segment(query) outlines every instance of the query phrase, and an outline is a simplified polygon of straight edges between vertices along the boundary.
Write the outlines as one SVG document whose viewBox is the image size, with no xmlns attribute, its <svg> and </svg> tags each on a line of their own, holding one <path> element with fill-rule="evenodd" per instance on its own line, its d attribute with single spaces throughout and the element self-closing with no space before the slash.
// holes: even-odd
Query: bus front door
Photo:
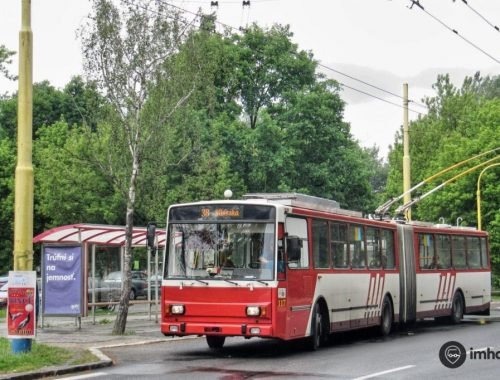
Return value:
<svg viewBox="0 0 500 380">
<path fill-rule="evenodd" d="M 312 307 L 312 299 L 314 292 L 313 281 L 313 277 L 309 270 L 309 257 L 307 220 L 303 218 L 287 217 L 286 222 L 287 244 L 287 304 L 287 332 L 290 337 L 305 336 Z"/>
</svg>

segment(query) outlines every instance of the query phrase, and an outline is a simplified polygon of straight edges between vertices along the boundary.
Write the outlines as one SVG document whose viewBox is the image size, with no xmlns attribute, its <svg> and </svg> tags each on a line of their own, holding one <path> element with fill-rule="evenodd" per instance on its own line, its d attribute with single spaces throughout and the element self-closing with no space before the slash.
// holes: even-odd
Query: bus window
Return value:
<svg viewBox="0 0 500 380">
<path fill-rule="evenodd" d="M 366 250 L 364 236 L 364 230 L 362 226 L 350 226 L 350 241 L 351 263 L 351 267 L 355 269 L 362 269 L 366 268 Z"/>
<path fill-rule="evenodd" d="M 469 266 L 472 269 L 477 269 L 481 268 L 481 256 L 480 239 L 477 237 L 471 237 L 467 238 L 467 258 Z"/>
<path fill-rule="evenodd" d="M 488 258 L 487 249 L 486 238 L 481 238 L 481 256 L 482 268 L 486 268 L 485 269 L 489 268 Z"/>
<path fill-rule="evenodd" d="M 330 268 L 330 261 L 328 247 L 328 224 L 326 221 L 318 220 L 314 220 L 312 223 L 312 244 L 314 264 L 315 268 Z"/>
<path fill-rule="evenodd" d="M 335 223 L 330 223 L 331 245 L 331 249 L 333 257 L 334 268 L 348 268 L 349 264 L 349 260 L 347 246 L 347 225 L 343 224 Z"/>
<path fill-rule="evenodd" d="M 286 231 L 289 237 L 297 237 L 300 241 L 300 251 L 298 257 L 292 260 L 288 257 L 288 264 L 289 268 L 296 269 L 301 269 L 309 267 L 309 258 L 307 236 L 307 222 L 305 219 L 292 217 L 288 217 L 286 220 Z"/>
<path fill-rule="evenodd" d="M 463 269 L 467 267 L 466 259 L 465 242 L 465 237 L 461 236 L 452 236 L 452 251 L 453 267 L 459 269 Z"/>
<path fill-rule="evenodd" d="M 382 237 L 381 247 L 382 263 L 383 268 L 390 269 L 395 269 L 395 263 L 394 240 L 394 234 L 392 230 L 383 230 Z"/>
<path fill-rule="evenodd" d="M 367 256 L 368 264 L 370 269 L 377 269 L 382 267 L 382 264 L 380 248 L 380 230 L 372 227 L 366 227 L 366 240 Z"/>
<path fill-rule="evenodd" d="M 419 249 L 420 265 L 420 269 L 436 269 L 436 260 L 434 248 L 434 240 L 433 235 L 429 234 L 419 234 Z"/>
<path fill-rule="evenodd" d="M 450 241 L 449 236 L 443 235 L 437 235 L 436 242 L 437 264 L 438 269 L 449 269 L 451 266 Z"/>
</svg>

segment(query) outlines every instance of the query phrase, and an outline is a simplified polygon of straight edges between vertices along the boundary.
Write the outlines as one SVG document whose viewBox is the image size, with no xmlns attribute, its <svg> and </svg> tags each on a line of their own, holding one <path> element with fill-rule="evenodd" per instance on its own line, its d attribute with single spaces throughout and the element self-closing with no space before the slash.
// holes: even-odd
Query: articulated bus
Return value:
<svg viewBox="0 0 500 380">
<path fill-rule="evenodd" d="M 325 342 L 329 333 L 375 326 L 383 336 L 389 334 L 394 323 L 410 323 L 426 317 L 445 318 L 454 323 L 459 323 L 465 313 L 490 314 L 491 286 L 487 234 L 473 229 L 421 223 L 397 223 L 393 221 L 364 218 L 360 213 L 343 209 L 335 201 L 299 194 L 260 193 L 245 195 L 242 200 L 225 200 L 173 205 L 168 209 L 167 238 L 164 255 L 165 271 L 162 283 L 161 316 L 161 332 L 167 336 L 205 335 L 209 348 L 222 348 L 226 337 L 239 336 L 247 338 L 257 337 L 289 340 L 303 338 L 310 349 L 316 349 Z"/>
</svg>

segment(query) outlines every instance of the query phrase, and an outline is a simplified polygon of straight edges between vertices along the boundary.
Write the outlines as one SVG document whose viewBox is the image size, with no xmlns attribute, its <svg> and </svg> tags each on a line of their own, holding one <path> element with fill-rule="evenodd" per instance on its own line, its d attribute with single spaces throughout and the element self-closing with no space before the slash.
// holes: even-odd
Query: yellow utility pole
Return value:
<svg viewBox="0 0 500 380">
<path fill-rule="evenodd" d="M 14 222 L 14 243 L 13 262 L 14 272 L 32 271 L 33 265 L 33 187 L 32 142 L 32 76 L 33 46 L 31 24 L 31 0 L 22 0 L 22 23 L 19 35 L 18 116 L 17 145 L 17 163 L 15 173 L 15 199 Z M 11 339 L 11 345 L 13 353 L 31 352 L 31 339 L 23 338 Z"/>
<path fill-rule="evenodd" d="M 500 163 L 497 163 L 490 165 L 483 169 L 478 177 L 477 184 L 477 225 L 478 230 L 482 230 L 482 224 L 481 205 L 480 184 L 480 181 L 482 176 L 485 171 L 492 167 L 499 166 L 500 166 Z"/>
<path fill-rule="evenodd" d="M 33 177 L 32 154 L 32 58 L 33 46 L 31 24 L 31 0 L 22 0 L 22 25 L 19 35 L 19 76 L 18 99 L 18 120 L 17 143 L 17 163 L 15 176 L 14 254 L 14 271 L 20 271 L 33 270 L 33 247 L 32 243 L 33 233 Z"/>
<path fill-rule="evenodd" d="M 403 134 L 403 191 L 406 195 L 404 197 L 404 202 L 405 204 L 411 200 L 410 187 L 411 189 L 410 162 L 409 137 L 408 107 L 408 84 L 404 82 L 403 87 L 403 109 L 404 107 Z M 406 220 L 409 221 L 411 220 L 411 209 L 406 210 Z"/>
</svg>

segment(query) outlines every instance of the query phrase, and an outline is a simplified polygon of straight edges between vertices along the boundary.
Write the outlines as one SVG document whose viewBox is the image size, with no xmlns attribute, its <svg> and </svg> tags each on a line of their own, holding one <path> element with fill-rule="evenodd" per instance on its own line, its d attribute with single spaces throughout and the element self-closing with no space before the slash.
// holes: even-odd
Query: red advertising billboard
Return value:
<svg viewBox="0 0 500 380">
<path fill-rule="evenodd" d="M 35 338 L 36 328 L 36 272 L 32 271 L 11 271 L 9 274 L 8 297 L 8 303 L 6 319 L 7 319 L 8 338 Z"/>
</svg>

